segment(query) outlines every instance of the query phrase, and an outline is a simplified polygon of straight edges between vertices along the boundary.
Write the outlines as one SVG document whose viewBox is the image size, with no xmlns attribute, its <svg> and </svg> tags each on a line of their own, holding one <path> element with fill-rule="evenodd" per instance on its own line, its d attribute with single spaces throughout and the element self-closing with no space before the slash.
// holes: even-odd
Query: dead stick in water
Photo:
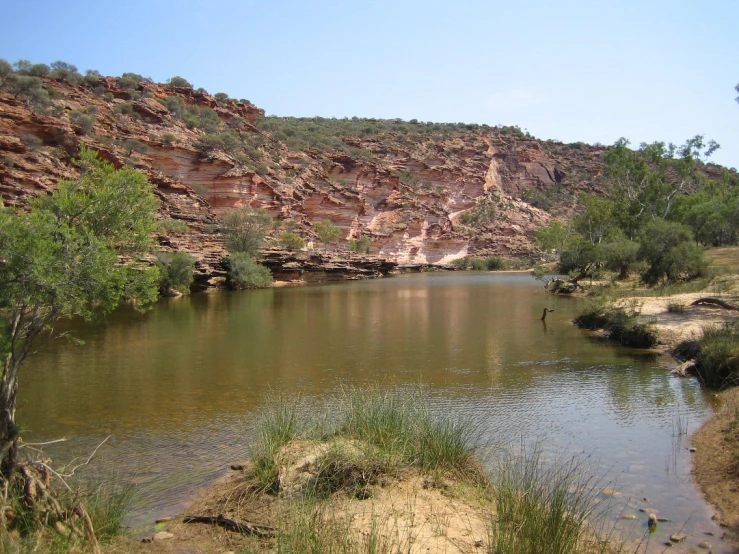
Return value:
<svg viewBox="0 0 739 554">
<path fill-rule="evenodd" d="M 541 318 L 542 321 L 545 321 L 547 314 L 547 312 L 554 312 L 554 310 L 550 310 L 546 308 L 544 308 L 543 314 Z"/>
</svg>

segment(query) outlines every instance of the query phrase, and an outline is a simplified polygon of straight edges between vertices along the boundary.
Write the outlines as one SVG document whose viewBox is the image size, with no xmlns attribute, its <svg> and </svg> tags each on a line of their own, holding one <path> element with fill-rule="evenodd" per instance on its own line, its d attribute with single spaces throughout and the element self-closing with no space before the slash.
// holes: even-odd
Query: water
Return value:
<svg viewBox="0 0 739 554">
<path fill-rule="evenodd" d="M 449 273 L 399 276 L 389 279 L 234 293 L 215 293 L 162 301 L 146 315 L 122 309 L 102 323 L 71 326 L 85 346 L 51 340 L 28 361 L 21 379 L 18 419 L 27 429 L 28 442 L 66 437 L 69 441 L 45 448 L 57 463 L 88 455 L 107 435 L 111 436 L 86 471 L 131 480 L 145 492 L 132 522 L 137 526 L 183 509 L 197 488 L 224 474 L 228 465 L 248 458 L 249 426 L 265 398 L 280 390 L 321 401 L 344 385 L 425 389 L 436 409 L 477 418 L 493 456 L 537 443 L 548 461 L 581 454 L 608 487 L 621 493 L 609 502 L 638 520 L 625 522 L 639 536 L 646 528 L 646 517 L 638 508 L 653 509 L 672 521 L 661 524 L 655 544 L 681 529 L 691 535 L 684 547 L 706 540 L 704 532 L 722 533 L 709 519 L 713 513 L 689 479 L 690 459 L 685 431 L 692 432 L 711 414 L 710 400 L 694 381 L 669 377 L 670 359 L 615 347 L 573 327 L 570 322 L 577 310 L 577 300 L 547 296 L 538 282 L 524 274 Z M 544 306 L 555 310 L 544 325 L 539 319 Z"/>
</svg>

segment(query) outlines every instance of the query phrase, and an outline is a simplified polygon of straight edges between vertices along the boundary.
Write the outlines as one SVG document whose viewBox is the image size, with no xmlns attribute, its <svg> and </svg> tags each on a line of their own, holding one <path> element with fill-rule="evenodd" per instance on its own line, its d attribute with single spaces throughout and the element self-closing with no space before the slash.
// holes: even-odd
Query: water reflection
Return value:
<svg viewBox="0 0 739 554">
<path fill-rule="evenodd" d="M 424 387 L 432 397 L 436 409 L 477 418 L 485 428 L 488 440 L 498 448 L 538 440 L 550 456 L 578 452 L 590 453 L 616 480 L 626 499 L 648 497 L 668 510 L 673 521 L 690 520 L 692 526 L 710 525 L 708 508 L 687 480 L 690 458 L 674 443 L 673 418 L 676 409 L 687 415 L 692 431 L 711 411 L 696 384 L 668 377 L 662 358 L 643 356 L 591 339 L 569 323 L 576 309 L 575 300 L 546 296 L 537 282 L 527 276 L 506 274 L 428 274 L 373 281 L 225 294 L 209 294 L 163 301 L 145 315 L 121 309 L 103 324 L 73 326 L 86 345 L 52 343 L 32 357 L 22 378 L 19 418 L 29 429 L 29 441 L 65 436 L 76 439 L 53 452 L 57 459 L 88 451 L 108 433 L 114 435 L 98 463 L 98 470 L 133 475 L 136 482 L 154 487 L 150 502 L 144 508 L 154 514 L 172 513 L 188 499 L 194 483 L 207 482 L 229 463 L 247 456 L 248 423 L 266 395 L 278 388 L 321 400 L 345 384 L 360 386 L 378 383 L 388 387 Z M 544 325 L 540 319 L 544 307 L 554 309 Z"/>
</svg>

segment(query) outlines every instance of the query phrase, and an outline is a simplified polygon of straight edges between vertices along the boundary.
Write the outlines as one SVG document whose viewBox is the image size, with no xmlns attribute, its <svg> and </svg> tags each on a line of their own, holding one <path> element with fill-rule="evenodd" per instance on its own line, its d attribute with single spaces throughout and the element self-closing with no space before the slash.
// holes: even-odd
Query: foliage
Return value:
<svg viewBox="0 0 739 554">
<path fill-rule="evenodd" d="M 158 222 L 157 227 L 159 232 L 166 233 L 177 233 L 184 234 L 189 233 L 189 228 L 185 222 L 179 219 L 166 219 Z"/>
<path fill-rule="evenodd" d="M 177 138 L 174 134 L 167 132 L 163 134 L 162 133 L 161 139 L 162 143 L 167 146 L 171 146 L 176 142 Z"/>
<path fill-rule="evenodd" d="M 499 257 L 487 257 L 485 258 L 469 258 L 469 266 L 472 270 L 479 271 L 489 271 L 500 270 L 505 267 L 505 263 L 503 259 Z"/>
<path fill-rule="evenodd" d="M 560 254 L 570 235 L 570 231 L 559 221 L 552 221 L 549 226 L 538 228 L 534 235 L 534 242 L 543 252 L 553 252 L 557 258 Z"/>
<path fill-rule="evenodd" d="M 222 231 L 227 249 L 233 253 L 245 253 L 251 256 L 259 255 L 267 236 L 273 225 L 272 219 L 265 210 L 246 207 L 230 211 L 221 218 Z"/>
<path fill-rule="evenodd" d="M 77 85 L 82 81 L 82 77 L 76 66 L 62 61 L 57 61 L 50 64 L 50 72 L 48 73 L 48 77 L 56 80 L 64 81 L 72 85 Z"/>
<path fill-rule="evenodd" d="M 270 286 L 273 282 L 273 278 L 269 269 L 259 264 L 247 253 L 238 251 L 223 260 L 223 264 L 227 271 L 226 286 L 233 290 L 237 290 L 263 288 Z"/>
<path fill-rule="evenodd" d="M 174 76 L 167 81 L 167 84 L 174 87 L 182 87 L 192 89 L 193 85 L 188 81 L 184 78 L 179 76 Z"/>
<path fill-rule="evenodd" d="M 184 294 L 188 294 L 194 279 L 194 268 L 195 260 L 190 254 L 183 252 L 177 252 L 173 254 L 162 252 L 156 253 L 156 265 L 159 270 L 160 275 L 159 284 L 159 290 L 162 295 L 170 295 L 174 291 Z"/>
<path fill-rule="evenodd" d="M 593 551 L 588 523 L 592 521 L 600 490 L 597 480 L 588 477 L 585 469 L 577 458 L 544 466 L 539 452 L 536 448 L 533 452 L 524 452 L 520 457 L 501 460 L 494 479 L 496 517 L 492 518 L 489 536 L 490 551 L 499 554 L 574 554 Z"/>
<path fill-rule="evenodd" d="M 461 215 L 460 220 L 463 224 L 473 226 L 488 226 L 494 222 L 496 213 L 496 207 L 494 201 L 491 199 L 487 198 L 482 200 L 479 204 Z"/>
<path fill-rule="evenodd" d="M 699 343 L 699 347 L 695 365 L 696 373 L 700 381 L 709 388 L 716 389 L 722 389 L 739 385 L 739 333 L 734 325 L 728 324 L 722 327 L 713 327 L 705 329 L 703 336 Z"/>
<path fill-rule="evenodd" d="M 631 270 L 637 265 L 639 258 L 639 251 L 640 247 L 639 243 L 626 239 L 621 233 L 616 235 L 598 245 L 598 257 L 603 263 L 607 270 L 617 272 L 617 277 L 622 280 L 626 278 Z"/>
<path fill-rule="evenodd" d="M 327 219 L 313 225 L 318 236 L 320 241 L 324 243 L 326 247 L 337 242 L 341 238 L 343 233 L 340 228 Z"/>
<path fill-rule="evenodd" d="M 281 246 L 287 250 L 292 251 L 297 251 L 303 249 L 305 246 L 305 241 L 298 235 L 294 233 L 289 231 L 285 231 L 279 236 L 278 241 Z"/>
<path fill-rule="evenodd" d="M 349 240 L 348 246 L 349 250 L 356 253 L 363 253 L 368 254 L 370 253 L 371 241 L 369 237 L 365 236 L 361 236 L 356 239 Z"/>
<path fill-rule="evenodd" d="M 661 219 L 654 219 L 645 226 L 641 234 L 639 257 L 647 262 L 649 266 L 642 276 L 643 280 L 649 284 L 655 284 L 664 278 L 673 281 L 683 278 L 690 279 L 701 275 L 705 268 L 702 249 L 694 243 L 692 233 L 688 227 L 682 224 Z"/>
<path fill-rule="evenodd" d="M 579 327 L 594 330 L 604 330 L 609 338 L 618 341 L 621 345 L 637 348 L 651 348 L 657 344 L 657 332 L 650 324 L 638 322 L 638 313 L 634 310 L 627 311 L 625 308 L 615 307 L 601 300 L 586 303 L 582 311 L 573 321 Z"/>
<path fill-rule="evenodd" d="M 80 110 L 74 110 L 69 113 L 70 118 L 70 122 L 74 125 L 78 126 L 83 134 L 88 134 L 92 129 L 96 121 L 95 117 L 87 113 Z"/>
<path fill-rule="evenodd" d="M 181 117 L 186 111 L 186 105 L 182 97 L 175 95 L 170 95 L 165 98 L 164 104 L 172 113 L 178 117 Z"/>
<path fill-rule="evenodd" d="M 134 114 L 134 108 L 133 104 L 129 103 L 117 103 L 113 108 L 113 112 L 117 114 L 124 115 L 129 115 L 129 116 Z"/>
<path fill-rule="evenodd" d="M 59 318 L 77 316 L 86 319 L 109 312 L 124 300 L 135 300 L 141 308 L 156 298 L 157 270 L 137 262 L 138 258 L 149 249 L 154 223 L 153 213 L 158 204 L 144 174 L 128 169 L 115 170 L 111 165 L 99 160 L 94 152 L 82 148 L 78 164 L 82 175 L 75 181 L 61 180 L 54 194 L 30 200 L 28 212 L 15 214 L 9 208 L 0 208 L 0 312 L 1 319 L 0 336 L 3 363 L 0 390 L 0 457 L 5 476 L 15 462 L 13 445 L 18 437 L 14 419 L 18 371 L 37 339 Z M 131 263 L 120 263 L 119 255 L 125 255 Z"/>
<path fill-rule="evenodd" d="M 139 141 L 135 139 L 126 139 L 121 142 L 121 147 L 127 152 L 126 156 L 130 156 L 134 153 L 144 154 L 148 151 L 148 147 L 146 144 Z"/>
</svg>

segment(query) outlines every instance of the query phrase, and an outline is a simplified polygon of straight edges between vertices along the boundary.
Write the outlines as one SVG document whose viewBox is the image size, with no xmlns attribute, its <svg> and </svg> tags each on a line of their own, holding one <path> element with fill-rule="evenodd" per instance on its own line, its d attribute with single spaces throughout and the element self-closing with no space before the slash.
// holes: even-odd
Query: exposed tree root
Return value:
<svg viewBox="0 0 739 554">
<path fill-rule="evenodd" d="M 74 534 L 87 540 L 90 553 L 99 554 L 100 550 L 89 514 L 79 500 L 75 500 L 70 507 L 64 508 L 52 487 L 52 471 L 45 462 L 30 462 L 23 464 L 18 464 L 9 478 L 3 485 L 5 493 L 4 522 L 7 527 L 18 525 L 25 527 L 45 526 L 53 528 L 63 535 Z M 16 496 L 16 507 L 8 505 L 8 497 L 11 495 Z"/>
<path fill-rule="evenodd" d="M 258 525 L 247 522 L 239 522 L 221 515 L 217 516 L 186 516 L 182 519 L 184 523 L 206 523 L 219 525 L 229 530 L 248 535 L 252 535 L 261 538 L 270 538 L 275 536 L 275 528 L 262 525 Z"/>
<path fill-rule="evenodd" d="M 739 310 L 739 307 L 731 305 L 724 301 L 720 299 L 711 297 L 704 297 L 698 299 L 691 303 L 691 305 L 714 305 L 729 310 Z"/>
</svg>

